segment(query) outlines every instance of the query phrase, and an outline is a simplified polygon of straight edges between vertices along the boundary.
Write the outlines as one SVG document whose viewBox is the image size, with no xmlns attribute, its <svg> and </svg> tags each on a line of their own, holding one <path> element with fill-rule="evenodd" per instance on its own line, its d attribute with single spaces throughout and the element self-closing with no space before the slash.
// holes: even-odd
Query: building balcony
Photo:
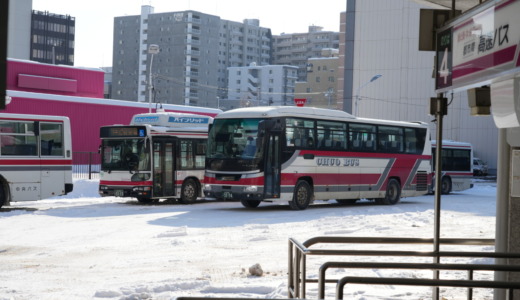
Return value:
<svg viewBox="0 0 520 300">
<path fill-rule="evenodd" d="M 185 19 L 187 21 L 185 22 L 192 23 L 201 24 L 201 22 L 200 18 L 195 18 L 189 17 Z"/>
<path fill-rule="evenodd" d="M 188 44 L 195 45 L 199 45 L 201 44 L 200 40 L 194 39 L 185 39 L 185 43 Z"/>
<path fill-rule="evenodd" d="M 185 55 L 201 56 L 199 55 L 201 54 L 200 50 L 194 50 L 190 49 L 188 50 L 189 49 L 185 50 Z"/>
<path fill-rule="evenodd" d="M 201 30 L 200 29 L 188 28 L 186 29 L 186 33 L 192 34 L 196 34 L 200 35 L 201 34 Z"/>
<path fill-rule="evenodd" d="M 195 71 L 185 71 L 184 74 L 184 76 L 189 77 L 197 77 L 199 76 L 199 72 Z"/>
<path fill-rule="evenodd" d="M 200 62 L 196 60 L 186 60 L 186 66 L 199 66 L 200 64 Z"/>
</svg>

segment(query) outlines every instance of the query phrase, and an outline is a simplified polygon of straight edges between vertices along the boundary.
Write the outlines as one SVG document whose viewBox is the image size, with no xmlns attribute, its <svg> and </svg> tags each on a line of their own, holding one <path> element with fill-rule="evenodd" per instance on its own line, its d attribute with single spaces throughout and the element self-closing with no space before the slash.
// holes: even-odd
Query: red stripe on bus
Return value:
<svg viewBox="0 0 520 300">
<path fill-rule="evenodd" d="M 358 173 L 352 174 L 324 173 L 283 173 L 282 176 L 281 185 L 295 185 L 298 179 L 302 177 L 311 177 L 313 180 L 315 185 L 327 185 L 346 184 L 361 185 L 372 184 L 376 185 L 382 175 L 383 174 L 360 174 Z"/>
<path fill-rule="evenodd" d="M 0 159 L 0 165 L 72 165 L 72 160 L 68 159 L 59 160 L 55 159 L 49 160 L 43 160 L 35 158 L 36 159 Z"/>
<path fill-rule="evenodd" d="M 300 156 L 303 156 L 305 154 L 312 154 L 316 156 L 336 157 L 353 158 L 388 158 L 386 159 L 395 158 L 403 158 L 415 160 L 420 159 L 427 160 L 431 159 L 431 155 L 413 154 L 391 153 L 364 152 L 359 152 L 337 151 L 330 151 L 308 150 L 300 150 Z"/>
<path fill-rule="evenodd" d="M 107 185 L 126 186 L 150 186 L 152 185 L 152 181 L 114 181 L 100 180 L 100 185 Z"/>
</svg>

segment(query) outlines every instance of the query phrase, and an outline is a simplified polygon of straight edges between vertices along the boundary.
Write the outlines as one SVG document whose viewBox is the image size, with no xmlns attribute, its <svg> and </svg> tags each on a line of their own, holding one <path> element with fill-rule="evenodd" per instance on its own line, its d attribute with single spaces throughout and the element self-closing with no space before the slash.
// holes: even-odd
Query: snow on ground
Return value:
<svg viewBox="0 0 520 300">
<path fill-rule="evenodd" d="M 181 296 L 269 298 L 287 298 L 288 239 L 292 237 L 301 242 L 317 236 L 410 237 L 433 238 L 434 211 L 432 195 L 404 199 L 395 206 L 379 206 L 367 201 L 341 206 L 334 201 L 317 203 L 304 211 L 292 211 L 285 205 L 261 204 L 257 209 L 246 209 L 238 202 L 201 201 L 190 206 L 163 202 L 153 205 L 143 205 L 130 198 L 98 197 L 96 180 L 76 180 L 73 193 L 64 197 L 34 202 L 14 202 L 11 206 L 0 209 L 0 299 L 174 299 Z M 442 197 L 441 237 L 460 238 L 494 238 L 496 189 L 495 182 L 479 181 L 473 189 Z M 427 299 L 431 297 L 429 288 L 355 285 L 344 290 L 353 299 Z M 431 271 L 414 272 L 410 271 L 360 270 L 361 276 L 393 276 L 430 277 Z M 461 299 L 466 296 L 462 290 L 442 289 L 445 299 Z M 258 262 L 264 273 L 261 277 L 250 275 L 248 269 Z M 307 299 L 316 298 L 316 284 L 307 284 Z M 480 291 L 478 299 L 490 299 L 491 291 Z M 327 287 L 327 298 L 334 298 L 334 284 Z M 330 276 L 344 276 L 346 270 L 333 270 Z M 465 278 L 465 272 L 447 274 L 456 278 Z M 471 249 L 479 251 L 494 251 L 491 246 Z M 309 262 L 314 273 L 318 268 Z M 487 274 L 484 278 L 491 279 L 493 275 Z"/>
</svg>

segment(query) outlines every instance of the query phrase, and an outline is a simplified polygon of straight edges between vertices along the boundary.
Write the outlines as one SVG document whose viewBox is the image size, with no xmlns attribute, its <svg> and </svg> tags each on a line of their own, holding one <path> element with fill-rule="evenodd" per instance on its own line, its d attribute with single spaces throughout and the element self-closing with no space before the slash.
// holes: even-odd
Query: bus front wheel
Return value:
<svg viewBox="0 0 520 300">
<path fill-rule="evenodd" d="M 180 202 L 183 204 L 193 204 L 196 200 L 198 196 L 197 189 L 198 191 L 198 184 L 192 179 L 188 179 L 184 181 L 184 182 L 181 189 L 181 195 Z"/>
<path fill-rule="evenodd" d="M 311 201 L 312 195 L 312 190 L 308 182 L 304 180 L 299 180 L 296 185 L 294 191 L 292 200 L 289 203 L 290 208 L 294 210 L 302 210 L 306 209 L 309 205 Z"/>
<path fill-rule="evenodd" d="M 259 200 L 241 200 L 241 203 L 244 207 L 249 208 L 254 208 L 258 207 L 261 201 Z"/>
<path fill-rule="evenodd" d="M 383 198 L 376 199 L 376 203 L 380 204 L 389 205 L 393 205 L 399 202 L 401 194 L 401 187 L 399 182 L 395 179 L 390 179 L 387 185 L 386 194 L 385 192 L 385 197 Z"/>
</svg>

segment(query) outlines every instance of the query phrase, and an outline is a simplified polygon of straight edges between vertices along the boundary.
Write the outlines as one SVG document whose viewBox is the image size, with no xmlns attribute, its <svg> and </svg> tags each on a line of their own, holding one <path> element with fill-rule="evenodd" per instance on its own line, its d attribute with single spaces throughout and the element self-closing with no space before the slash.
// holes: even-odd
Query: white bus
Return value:
<svg viewBox="0 0 520 300">
<path fill-rule="evenodd" d="M 56 196 L 64 195 L 72 191 L 73 187 L 72 174 L 72 159 L 70 122 L 67 117 L 0 113 L 0 206 L 7 205 L 11 202 L 40 200 Z"/>
<path fill-rule="evenodd" d="M 469 189 L 473 187 L 472 179 L 473 177 L 473 148 L 470 143 L 447 140 L 442 140 L 442 147 L 441 186 L 441 194 L 448 194 L 453 191 L 461 191 Z M 432 182 L 430 186 L 430 192 L 434 191 L 435 154 L 436 148 L 436 140 L 431 141 L 432 147 Z"/>
<path fill-rule="evenodd" d="M 99 192 L 101 196 L 132 197 L 143 203 L 153 202 L 162 199 L 179 199 L 180 203 L 189 204 L 195 202 L 202 194 L 202 187 L 204 176 L 204 169 L 208 130 L 209 125 L 214 121 L 212 117 L 202 115 L 166 112 L 138 114 L 133 117 L 130 125 L 120 125 L 104 126 L 100 128 L 100 135 L 102 142 L 100 149 L 101 155 L 101 167 Z"/>
<path fill-rule="evenodd" d="M 204 191 L 206 198 L 239 200 L 244 207 L 257 207 L 261 201 L 272 202 L 288 202 L 292 209 L 305 209 L 314 200 L 326 200 L 333 199 L 342 204 L 353 203 L 362 198 L 370 199 L 382 204 L 395 204 L 403 197 L 427 194 L 430 171 L 431 147 L 429 140 L 429 129 L 426 123 L 399 122 L 357 118 L 342 111 L 304 107 L 268 107 L 243 108 L 224 112 L 216 116 L 208 138 L 208 151 L 206 157 L 206 170 Z"/>
</svg>

